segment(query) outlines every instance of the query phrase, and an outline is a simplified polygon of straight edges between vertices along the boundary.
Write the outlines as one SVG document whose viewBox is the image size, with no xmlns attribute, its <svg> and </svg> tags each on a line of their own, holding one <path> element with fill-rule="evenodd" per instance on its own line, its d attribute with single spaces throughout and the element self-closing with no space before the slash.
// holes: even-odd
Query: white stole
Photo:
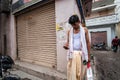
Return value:
<svg viewBox="0 0 120 80">
<path fill-rule="evenodd" d="M 84 28 L 80 25 L 80 34 L 81 38 L 80 39 L 82 46 L 82 60 L 84 60 L 88 61 L 88 53 L 86 41 L 85 32 Z M 73 57 L 73 36 L 74 32 L 73 34 L 73 28 L 71 28 L 69 35 L 69 49 L 67 57 L 68 59 Z"/>
</svg>

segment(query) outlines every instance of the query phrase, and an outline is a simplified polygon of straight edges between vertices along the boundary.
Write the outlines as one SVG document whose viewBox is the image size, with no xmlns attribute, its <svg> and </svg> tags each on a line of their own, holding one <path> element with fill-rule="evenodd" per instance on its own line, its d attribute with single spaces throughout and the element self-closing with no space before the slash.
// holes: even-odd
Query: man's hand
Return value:
<svg viewBox="0 0 120 80">
<path fill-rule="evenodd" d="M 64 49 L 68 50 L 69 48 L 67 46 L 63 46 Z"/>
<path fill-rule="evenodd" d="M 91 57 L 89 53 L 88 55 L 88 62 L 92 61 L 91 60 Z"/>
<path fill-rule="evenodd" d="M 67 42 L 63 47 L 64 49 L 68 50 L 69 49 L 68 45 L 69 46 Z"/>
<path fill-rule="evenodd" d="M 88 62 L 91 61 L 90 51 L 91 47 L 90 40 L 89 41 L 89 36 L 88 29 L 85 27 L 84 26 L 86 40 L 88 53 Z"/>
</svg>

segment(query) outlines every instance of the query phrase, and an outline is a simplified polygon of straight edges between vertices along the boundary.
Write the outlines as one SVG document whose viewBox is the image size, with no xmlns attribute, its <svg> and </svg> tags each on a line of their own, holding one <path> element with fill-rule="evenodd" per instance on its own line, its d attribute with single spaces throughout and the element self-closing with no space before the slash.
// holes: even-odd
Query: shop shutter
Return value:
<svg viewBox="0 0 120 80">
<path fill-rule="evenodd" d="M 20 15 L 16 17 L 17 21 L 17 36 L 18 52 L 18 56 L 21 61 L 24 61 L 32 63 L 49 67 L 56 67 L 56 38 L 55 21 L 55 2 L 50 2 L 50 3 L 43 5 L 45 6 L 41 6 L 38 8 L 34 9 L 30 11 Z"/>
</svg>

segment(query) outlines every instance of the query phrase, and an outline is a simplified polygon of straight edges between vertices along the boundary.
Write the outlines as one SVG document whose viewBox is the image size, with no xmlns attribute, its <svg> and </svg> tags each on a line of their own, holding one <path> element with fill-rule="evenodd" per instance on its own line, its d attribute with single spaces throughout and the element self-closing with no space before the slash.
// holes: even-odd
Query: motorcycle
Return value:
<svg viewBox="0 0 120 80">
<path fill-rule="evenodd" d="M 103 43 L 93 44 L 93 49 L 96 50 L 106 50 L 106 47 L 104 41 Z"/>
</svg>

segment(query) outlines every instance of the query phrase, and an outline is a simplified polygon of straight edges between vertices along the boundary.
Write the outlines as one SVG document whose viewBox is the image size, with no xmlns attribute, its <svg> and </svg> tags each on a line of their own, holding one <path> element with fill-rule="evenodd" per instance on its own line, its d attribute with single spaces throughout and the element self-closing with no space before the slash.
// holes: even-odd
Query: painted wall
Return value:
<svg viewBox="0 0 120 80">
<path fill-rule="evenodd" d="M 11 59 L 16 60 L 17 56 L 17 52 L 16 39 L 16 32 L 15 19 L 14 15 L 11 13 L 9 18 L 10 22 L 9 20 L 10 24 L 9 22 L 9 34 L 8 32 L 9 38 L 8 36 L 9 42 L 9 55 L 13 58 Z M 13 2 L 13 4 L 17 2 L 19 0 L 13 0 L 12 4 Z"/>
<path fill-rule="evenodd" d="M 115 0 L 114 4 L 115 3 L 116 4 L 115 13 L 118 14 L 119 22 L 120 20 L 120 0 Z"/>
<path fill-rule="evenodd" d="M 115 25 L 111 27 L 111 39 L 115 38 L 116 32 L 115 28 L 116 30 L 116 24 L 113 24 Z"/>
<path fill-rule="evenodd" d="M 56 0 L 56 4 L 55 2 L 56 8 L 56 23 L 60 23 L 67 22 L 69 17 L 74 14 L 78 14 L 80 17 L 79 13 L 76 1 L 74 0 Z"/>
<path fill-rule="evenodd" d="M 2 51 L 7 53 L 4 53 L 12 57 L 12 59 L 14 59 L 15 61 L 16 57 L 16 32 L 15 28 L 16 30 L 15 26 L 15 22 L 14 17 L 11 13 L 10 15 L 8 15 L 4 29 L 4 31 L 3 35 L 6 35 L 6 41 L 7 39 L 6 45 L 7 43 L 6 47 L 6 51 Z"/>
<path fill-rule="evenodd" d="M 120 23 L 116 24 L 116 28 L 115 31 L 116 29 L 116 34 L 120 39 Z"/>
<path fill-rule="evenodd" d="M 9 35 L 10 47 L 10 51 L 9 52 L 11 53 L 9 53 L 11 57 L 15 60 L 17 56 L 17 52 L 15 51 L 17 51 L 16 42 L 16 32 L 15 19 L 14 15 L 10 14 L 10 27 L 9 31 L 10 29 Z"/>
<path fill-rule="evenodd" d="M 68 20 L 70 16 L 74 14 L 78 14 L 79 18 L 80 16 L 76 1 L 74 0 L 56 0 L 55 3 L 56 11 L 55 9 L 56 13 L 56 26 L 57 40 L 57 70 L 62 71 L 60 72 L 65 72 L 66 74 L 67 68 L 67 51 L 63 49 L 63 45 L 65 44 L 67 37 L 67 32 L 71 26 L 68 24 Z"/>
</svg>

